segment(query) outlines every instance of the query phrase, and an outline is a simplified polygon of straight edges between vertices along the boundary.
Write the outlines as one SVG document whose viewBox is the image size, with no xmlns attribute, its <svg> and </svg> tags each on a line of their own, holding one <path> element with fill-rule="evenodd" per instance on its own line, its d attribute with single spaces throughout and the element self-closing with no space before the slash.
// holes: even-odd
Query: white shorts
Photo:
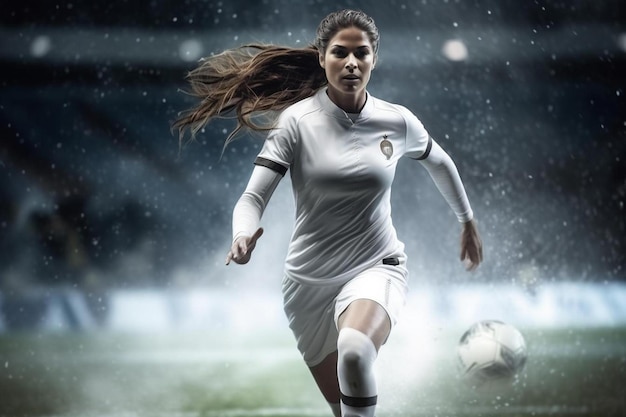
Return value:
<svg viewBox="0 0 626 417">
<path fill-rule="evenodd" d="M 360 273 L 345 284 L 337 285 L 308 285 L 297 282 L 285 277 L 282 286 L 284 308 L 290 327 L 296 338 L 298 348 L 308 366 L 312 367 L 322 362 L 326 356 L 337 350 L 337 322 L 339 317 L 352 302 L 358 299 L 367 299 L 375 301 L 385 309 L 393 328 L 406 301 L 408 274 L 405 257 L 399 257 L 400 265 L 385 265 L 381 263 Z"/>
</svg>

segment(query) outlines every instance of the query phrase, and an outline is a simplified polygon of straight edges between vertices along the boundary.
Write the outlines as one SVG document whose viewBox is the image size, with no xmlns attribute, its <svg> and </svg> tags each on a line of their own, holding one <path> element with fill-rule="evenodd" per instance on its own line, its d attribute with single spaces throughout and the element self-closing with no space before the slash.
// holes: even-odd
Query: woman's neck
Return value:
<svg viewBox="0 0 626 417">
<path fill-rule="evenodd" d="M 364 90 L 356 94 L 337 94 L 328 88 L 327 93 L 331 101 L 345 112 L 348 113 L 360 113 L 365 104 L 367 99 L 367 95 Z"/>
</svg>

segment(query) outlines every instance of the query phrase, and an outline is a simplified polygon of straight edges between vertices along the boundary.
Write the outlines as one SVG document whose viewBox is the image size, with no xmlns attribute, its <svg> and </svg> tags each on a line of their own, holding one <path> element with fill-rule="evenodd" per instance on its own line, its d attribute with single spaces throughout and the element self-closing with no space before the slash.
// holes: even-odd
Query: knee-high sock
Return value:
<svg viewBox="0 0 626 417">
<path fill-rule="evenodd" d="M 338 342 L 338 376 L 341 395 L 341 405 L 342 417 L 373 417 L 377 400 L 377 390 L 373 366 L 377 355 L 376 349 L 371 339 L 361 332 L 351 328 L 344 328 L 339 333 Z"/>
</svg>

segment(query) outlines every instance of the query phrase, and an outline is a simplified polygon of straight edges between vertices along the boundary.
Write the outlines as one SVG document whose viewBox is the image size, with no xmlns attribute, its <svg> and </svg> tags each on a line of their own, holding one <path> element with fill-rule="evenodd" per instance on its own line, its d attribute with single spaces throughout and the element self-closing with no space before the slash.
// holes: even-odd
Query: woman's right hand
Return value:
<svg viewBox="0 0 626 417">
<path fill-rule="evenodd" d="M 256 245 L 257 240 L 263 235 L 263 228 L 259 228 L 251 237 L 238 237 L 233 243 L 227 255 L 225 263 L 228 265 L 233 261 L 238 264 L 245 264 L 249 262 L 252 252 Z"/>
</svg>

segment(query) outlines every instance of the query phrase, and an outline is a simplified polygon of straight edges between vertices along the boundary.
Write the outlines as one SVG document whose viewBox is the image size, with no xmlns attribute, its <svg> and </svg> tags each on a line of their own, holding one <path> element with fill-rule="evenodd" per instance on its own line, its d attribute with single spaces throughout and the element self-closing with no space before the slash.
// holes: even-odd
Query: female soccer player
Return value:
<svg viewBox="0 0 626 417">
<path fill-rule="evenodd" d="M 211 119 L 232 110 L 237 113 L 238 125 L 226 142 L 243 127 L 269 131 L 246 188 L 233 210 L 233 241 L 225 262 L 247 263 L 263 231 L 259 226 L 262 214 L 281 178 L 289 171 L 296 203 L 296 219 L 286 261 L 283 285 L 284 308 L 301 353 L 323 395 L 330 405 L 335 416 L 373 417 L 377 400 L 377 388 L 372 368 L 378 352 L 387 339 L 405 302 L 408 275 L 403 243 L 398 240 L 391 218 L 390 190 L 399 158 L 404 156 L 419 161 L 427 170 L 462 224 L 461 259 L 471 271 L 482 261 L 482 245 L 465 190 L 453 161 L 429 135 L 419 120 L 408 109 L 370 96 L 366 88 L 377 59 L 379 33 L 372 19 L 360 11 L 343 10 L 328 15 L 319 25 L 314 45 L 308 48 L 289 48 L 270 45 L 252 45 L 230 50 L 206 60 L 189 75 L 193 93 L 203 100 L 197 107 L 182 115 L 174 125 L 183 133 L 189 127 L 194 134 Z M 256 113 L 270 110 L 281 111 L 274 125 L 265 128 L 252 118 Z"/>
</svg>

